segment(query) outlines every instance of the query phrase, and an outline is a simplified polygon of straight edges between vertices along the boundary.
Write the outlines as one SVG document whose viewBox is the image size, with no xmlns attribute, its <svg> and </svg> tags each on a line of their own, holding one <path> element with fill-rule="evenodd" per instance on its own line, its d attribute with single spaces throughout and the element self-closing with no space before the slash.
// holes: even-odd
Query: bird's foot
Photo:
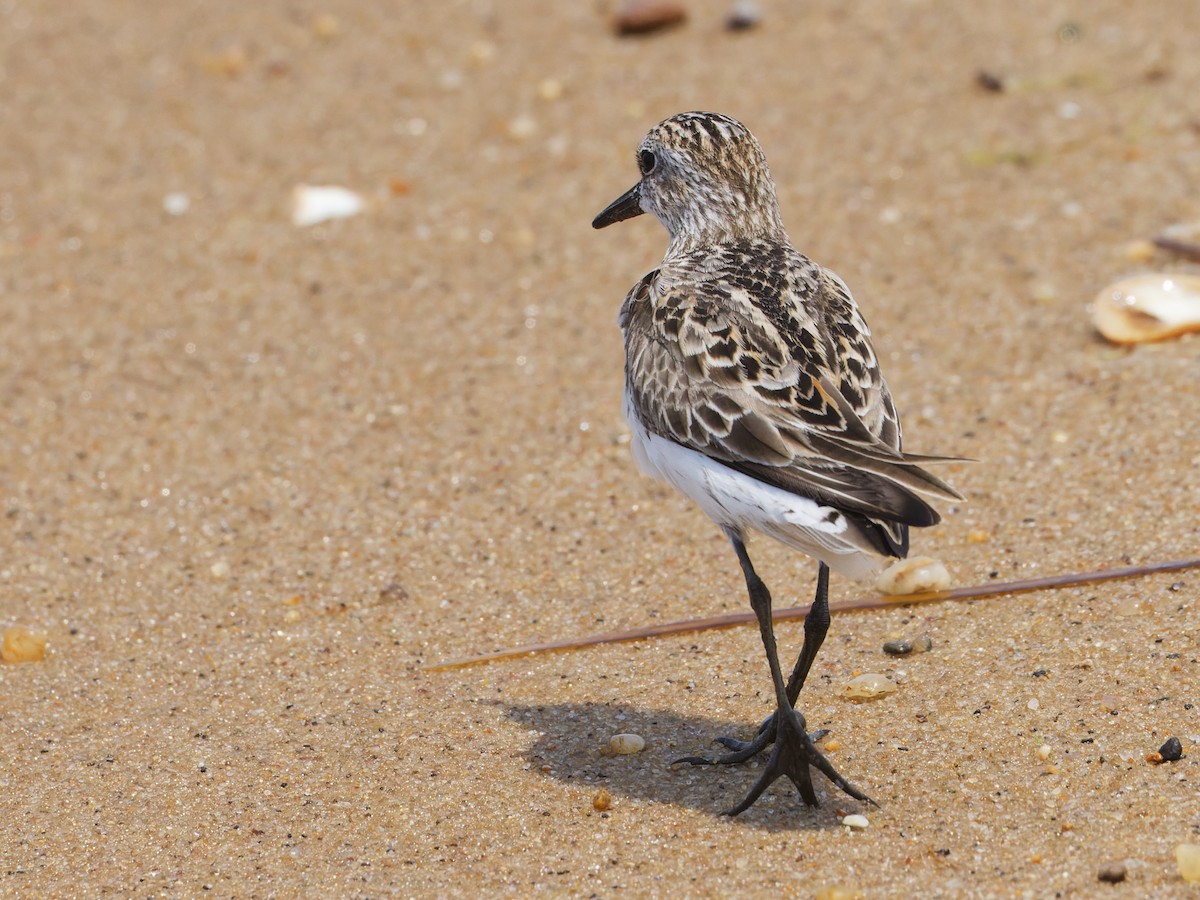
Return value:
<svg viewBox="0 0 1200 900">
<path fill-rule="evenodd" d="M 805 729 L 806 725 L 803 715 L 793 709 L 778 711 L 775 716 L 775 736 L 774 747 L 763 771 L 744 799 L 734 807 L 726 811 L 724 815 L 735 816 L 749 808 L 775 780 L 786 775 L 797 788 L 805 804 L 819 806 L 811 778 L 810 767 L 815 767 L 844 792 L 857 800 L 875 805 L 874 801 L 842 777 L 818 749 Z"/>
<path fill-rule="evenodd" d="M 673 764 L 710 765 L 734 765 L 747 761 L 762 752 L 776 741 L 776 714 L 772 713 L 760 724 L 753 739 L 746 741 L 726 736 L 717 736 L 716 741 L 733 752 L 714 759 L 701 756 L 690 756 L 675 760 Z M 810 742 L 817 742 L 829 733 L 828 729 L 821 729 L 808 735 Z"/>
</svg>

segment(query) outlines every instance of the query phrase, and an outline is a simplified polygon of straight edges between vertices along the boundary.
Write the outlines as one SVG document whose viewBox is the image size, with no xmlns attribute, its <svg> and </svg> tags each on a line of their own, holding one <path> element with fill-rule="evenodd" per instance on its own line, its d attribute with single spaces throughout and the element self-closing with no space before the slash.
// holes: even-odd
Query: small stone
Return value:
<svg viewBox="0 0 1200 900">
<path fill-rule="evenodd" d="M 612 805 L 612 796 L 606 789 L 600 788 L 593 797 L 592 802 L 592 806 L 596 811 L 601 812 L 609 810 Z"/>
<path fill-rule="evenodd" d="M 47 637 L 45 633 L 35 631 L 22 626 L 13 626 L 5 629 L 0 647 L 0 660 L 7 663 L 16 663 L 40 661 L 44 658 L 46 653 Z"/>
<path fill-rule="evenodd" d="M 1170 736 L 1159 749 L 1158 753 L 1163 761 L 1173 762 L 1179 760 L 1183 755 L 1182 745 L 1179 737 Z"/>
<path fill-rule="evenodd" d="M 976 84 L 985 91 L 993 93 L 1003 93 L 1006 88 L 1005 79 L 1001 76 L 992 72 L 984 70 L 980 70 L 976 76 Z"/>
<path fill-rule="evenodd" d="M 561 82 L 556 79 L 548 78 L 541 81 L 538 86 L 538 94 L 540 98 L 546 101 L 554 101 L 560 99 L 563 93 L 563 86 Z"/>
<path fill-rule="evenodd" d="M 228 562 L 219 559 L 210 566 L 210 571 L 213 576 L 217 578 L 227 578 L 231 573 L 231 568 Z"/>
<path fill-rule="evenodd" d="M 336 17 L 327 13 L 315 15 L 311 23 L 312 34 L 316 37 L 323 40 L 329 40 L 335 38 L 340 32 L 340 23 Z"/>
<path fill-rule="evenodd" d="M 1122 861 L 1112 861 L 1104 864 L 1100 866 L 1097 875 L 1098 881 L 1109 883 L 1119 883 L 1125 881 L 1127 874 L 1127 869 L 1125 865 Z"/>
<path fill-rule="evenodd" d="M 748 0 L 736 0 L 725 20 L 725 28 L 730 31 L 744 31 L 757 27 L 761 20 L 761 12 L 756 4 Z"/>
<path fill-rule="evenodd" d="M 617 755 L 626 755 L 635 754 L 642 751 L 646 745 L 644 738 L 636 734 L 625 733 L 615 735 L 610 739 L 608 747 L 610 752 Z"/>
<path fill-rule="evenodd" d="M 853 888 L 843 885 L 831 885 L 822 888 L 815 893 L 814 900 L 862 900 L 863 893 Z"/>
<path fill-rule="evenodd" d="M 1146 263 L 1152 261 L 1156 254 L 1156 247 L 1150 240 L 1140 239 L 1131 242 L 1125 247 L 1124 255 L 1127 260 L 1133 262 Z"/>
<path fill-rule="evenodd" d="M 1038 758 L 1044 761 L 1048 759 L 1052 752 L 1052 747 L 1048 744 L 1044 743 L 1038 747 L 1037 752 Z"/>
<path fill-rule="evenodd" d="M 168 215 L 175 216 L 182 216 L 190 209 L 190 199 L 187 193 L 181 192 L 171 192 L 164 196 L 163 201 L 163 209 Z"/>
<path fill-rule="evenodd" d="M 921 634 L 913 643 L 913 648 L 914 652 L 921 653 L 929 652 L 932 648 L 933 644 L 931 637 L 927 634 Z"/>
<path fill-rule="evenodd" d="M 842 746 L 841 742 L 835 739 L 831 739 L 823 742 L 822 749 L 830 753 L 840 750 Z"/>
<path fill-rule="evenodd" d="M 619 10 L 614 21 L 614 28 L 619 35 L 625 36 L 646 34 L 680 25 L 686 20 L 686 10 L 681 4 L 664 0 L 629 0 Z"/>
<path fill-rule="evenodd" d="M 972 529 L 968 531 L 967 536 L 968 542 L 973 543 L 987 543 L 990 539 L 990 533 L 984 529 Z"/>
<path fill-rule="evenodd" d="M 307 227 L 330 220 L 355 216 L 365 209 L 365 202 L 360 195 L 344 187 L 329 185 L 324 186 L 301 184 L 293 188 L 291 200 L 291 216 L 293 225 L 297 227 Z"/>
<path fill-rule="evenodd" d="M 1200 845 L 1183 843 L 1176 846 L 1176 857 L 1179 874 L 1188 883 L 1200 883 Z"/>
<path fill-rule="evenodd" d="M 855 677 L 842 688 L 842 695 L 853 700 L 866 700 L 880 698 L 897 690 L 897 685 L 885 675 L 876 673 L 867 673 Z"/>
<path fill-rule="evenodd" d="M 531 116 L 527 115 L 518 115 L 507 124 L 507 133 L 510 138 L 516 141 L 525 141 L 534 136 L 538 129 L 537 121 Z"/>
<path fill-rule="evenodd" d="M 861 830 L 869 827 L 869 821 L 866 816 L 859 814 L 852 814 L 846 816 L 841 820 L 841 824 L 849 828 Z"/>
<path fill-rule="evenodd" d="M 915 557 L 899 561 L 879 575 L 875 583 L 876 590 L 883 594 L 891 596 L 940 591 L 950 587 L 950 576 L 943 562 L 927 557 Z"/>
<path fill-rule="evenodd" d="M 899 640 L 891 640 L 884 643 L 882 649 L 886 654 L 894 656 L 902 656 L 907 655 L 913 651 L 913 644 L 907 640 L 901 639 Z"/>
</svg>

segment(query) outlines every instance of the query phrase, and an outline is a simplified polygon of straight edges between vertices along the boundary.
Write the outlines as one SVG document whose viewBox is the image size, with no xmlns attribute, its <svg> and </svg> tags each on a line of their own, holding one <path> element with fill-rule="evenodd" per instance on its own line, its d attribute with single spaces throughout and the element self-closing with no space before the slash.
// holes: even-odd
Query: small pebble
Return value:
<svg viewBox="0 0 1200 900">
<path fill-rule="evenodd" d="M 13 626 L 4 630 L 2 642 L 0 646 L 0 660 L 7 663 L 16 663 L 40 661 L 46 656 L 47 637 L 45 633 L 35 631 L 22 626 Z"/>
<path fill-rule="evenodd" d="M 907 640 L 901 639 L 899 640 L 891 640 L 884 643 L 882 649 L 886 654 L 894 656 L 902 656 L 907 655 L 913 651 L 913 644 Z"/>
<path fill-rule="evenodd" d="M 843 686 L 842 691 L 843 696 L 855 700 L 863 700 L 880 698 L 897 690 L 897 685 L 885 675 L 876 673 L 861 674 Z"/>
<path fill-rule="evenodd" d="M 294 188 L 292 194 L 292 224 L 298 227 L 310 226 L 332 219 L 352 217 L 365 209 L 365 203 L 362 197 L 349 189 L 337 186 L 318 186 L 302 184 Z"/>
<path fill-rule="evenodd" d="M 863 894 L 854 888 L 843 885 L 831 885 L 822 888 L 815 893 L 814 900 L 862 900 Z"/>
<path fill-rule="evenodd" d="M 1048 744 L 1044 743 L 1038 747 L 1037 752 L 1038 757 L 1044 761 L 1048 759 L 1052 752 L 1052 747 Z"/>
<path fill-rule="evenodd" d="M 981 529 L 972 529 L 968 531 L 967 536 L 968 542 L 973 543 L 987 543 L 990 539 L 990 534 L 987 530 Z"/>
<path fill-rule="evenodd" d="M 885 595 L 904 595 L 944 590 L 950 587 L 950 577 L 948 571 L 943 563 L 928 557 L 915 557 L 899 561 L 879 575 L 875 583 L 876 590 Z"/>
<path fill-rule="evenodd" d="M 628 755 L 640 752 L 645 748 L 646 742 L 640 735 L 627 733 L 614 735 L 609 742 L 609 751 L 614 754 L 621 755 Z"/>
<path fill-rule="evenodd" d="M 1200 882 L 1200 845 L 1182 843 L 1176 846 L 1176 858 L 1179 874 L 1186 882 L 1195 884 Z"/>
<path fill-rule="evenodd" d="M 739 0 L 733 4 L 725 21 L 725 28 L 730 31 L 744 31 L 757 27 L 761 20 L 761 13 L 757 5 L 749 0 Z"/>
<path fill-rule="evenodd" d="M 1163 761 L 1173 762 L 1178 760 L 1182 757 L 1183 753 L 1181 741 L 1178 737 L 1170 736 L 1159 749 L 1158 753 Z"/>
<path fill-rule="evenodd" d="M 681 4 L 664 0 L 629 0 L 619 10 L 614 21 L 614 28 L 619 35 L 625 36 L 646 34 L 680 25 L 686 20 L 687 12 Z"/>
<path fill-rule="evenodd" d="M 340 31 L 340 23 L 336 17 L 327 13 L 315 15 L 311 23 L 311 29 L 314 36 L 323 40 L 330 40 L 336 37 Z"/>
<path fill-rule="evenodd" d="M 1005 91 L 1006 87 L 1005 81 L 1003 77 L 990 71 L 980 70 L 976 76 L 976 82 L 979 87 L 986 91 L 993 93 L 1001 93 Z"/>
<path fill-rule="evenodd" d="M 931 637 L 927 634 L 921 634 L 913 643 L 913 651 L 919 653 L 924 653 L 932 650 L 933 644 Z"/>
<path fill-rule="evenodd" d="M 227 578 L 231 573 L 231 568 L 228 562 L 219 559 L 210 566 L 210 571 L 213 576 L 217 578 Z"/>
<path fill-rule="evenodd" d="M 846 816 L 841 820 L 841 824 L 852 829 L 865 829 L 869 827 L 869 821 L 866 816 L 859 814 L 852 814 Z"/>
<path fill-rule="evenodd" d="M 538 125 L 536 121 L 532 116 L 526 115 L 519 115 L 508 122 L 507 129 L 507 133 L 510 138 L 517 141 L 526 141 L 535 135 L 538 129 Z"/>
<path fill-rule="evenodd" d="M 182 216 L 190 209 L 190 199 L 187 193 L 181 192 L 171 192 L 164 196 L 163 201 L 163 206 L 164 210 L 168 215 L 175 216 Z"/>
<path fill-rule="evenodd" d="M 1154 259 L 1157 251 L 1155 246 L 1150 240 L 1140 239 L 1132 242 L 1125 246 L 1124 255 L 1127 260 L 1132 262 L 1147 263 Z"/>
<path fill-rule="evenodd" d="M 609 810 L 612 805 L 612 796 L 606 789 L 600 788 L 595 794 L 592 800 L 593 807 L 596 811 L 601 812 Z"/>
<path fill-rule="evenodd" d="M 1125 881 L 1127 874 L 1127 869 L 1125 865 L 1122 861 L 1115 861 L 1106 863 L 1100 866 L 1097 875 L 1098 881 L 1109 883 L 1119 883 Z"/>
</svg>

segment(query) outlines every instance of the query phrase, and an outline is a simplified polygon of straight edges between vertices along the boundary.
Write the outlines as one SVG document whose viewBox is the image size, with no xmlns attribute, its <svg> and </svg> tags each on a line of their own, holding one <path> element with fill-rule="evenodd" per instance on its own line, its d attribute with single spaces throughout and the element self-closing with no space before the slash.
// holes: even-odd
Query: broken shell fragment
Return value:
<svg viewBox="0 0 1200 900">
<path fill-rule="evenodd" d="M 1200 277 L 1191 275 L 1154 273 L 1131 277 L 1106 287 L 1096 296 L 1092 309 L 1092 317 L 1097 330 L 1107 339 L 1119 345 L 1163 340 L 1186 332 L 1200 330 Z"/>
<path fill-rule="evenodd" d="M 20 626 L 13 626 L 4 630 L 0 644 L 0 660 L 7 663 L 14 663 L 40 661 L 45 658 L 46 653 L 47 637 L 45 633 Z"/>
<path fill-rule="evenodd" d="M 358 194 L 348 189 L 337 186 L 318 186 L 302 184 L 295 187 L 292 194 L 292 221 L 295 226 L 302 227 L 313 225 L 331 219 L 351 217 L 363 211 L 365 204 L 363 198 Z"/>
<path fill-rule="evenodd" d="M 843 696 L 852 700 L 868 700 L 880 698 L 897 690 L 898 685 L 885 675 L 878 673 L 868 673 L 857 676 L 843 686 L 841 691 Z"/>
<path fill-rule="evenodd" d="M 946 590 L 950 585 L 950 576 L 943 562 L 927 557 L 914 557 L 899 561 L 880 574 L 875 583 L 876 590 L 883 594 L 892 596 Z"/>
</svg>

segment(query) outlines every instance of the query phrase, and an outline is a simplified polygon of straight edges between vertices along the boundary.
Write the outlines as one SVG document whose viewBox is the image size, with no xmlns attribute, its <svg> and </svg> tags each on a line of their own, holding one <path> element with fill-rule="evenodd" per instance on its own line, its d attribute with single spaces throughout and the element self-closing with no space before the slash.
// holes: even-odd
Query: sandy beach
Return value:
<svg viewBox="0 0 1200 900">
<path fill-rule="evenodd" d="M 48 636 L 44 660 L 0 665 L 0 896 L 527 896 L 1196 897 L 1176 868 L 1176 845 L 1200 842 L 1200 569 L 999 598 L 838 614 L 800 702 L 811 727 L 830 729 L 832 763 L 880 804 L 866 808 L 817 778 L 821 808 L 808 809 L 783 781 L 738 819 L 719 816 L 754 782 L 755 768 L 672 768 L 676 757 L 714 752 L 717 734 L 748 735 L 774 703 L 757 629 L 745 626 L 434 671 L 434 663 L 521 645 L 748 609 L 739 566 L 721 532 L 679 495 L 637 473 L 620 409 L 624 361 L 616 314 L 626 290 L 661 259 L 667 234 L 648 216 L 597 232 L 591 218 L 638 179 L 634 151 L 648 127 L 683 109 L 719 110 L 747 123 L 767 153 L 794 244 L 846 280 L 868 320 L 913 451 L 977 458 L 941 470 L 969 499 L 913 538 L 913 553 L 944 561 L 957 587 L 1200 556 L 1200 336 L 1119 348 L 1096 335 L 1087 306 L 1106 284 L 1144 272 L 1200 273 L 1200 263 L 1129 248 L 1175 224 L 1200 220 L 1200 26 L 1194 4 L 758 0 L 755 28 L 729 31 L 727 0 L 686 3 L 682 25 L 634 38 L 615 33 L 618 2 L 382 4 L 0 0 L 0 484 L 7 548 L 0 560 L 0 630 L 21 626 Z M 817 567 L 807 558 L 760 538 L 753 557 L 781 606 L 808 603 Z M 302 184 L 344 186 L 364 199 L 359 215 L 302 227 L 291 220 L 294 190 Z M 899 689 L 874 703 L 851 703 L 840 690 L 856 673 L 888 673 Z M 923 634 L 930 652 L 891 658 L 882 643 Z M 646 749 L 624 757 L 606 752 L 614 733 L 640 734 Z M 803 633 L 798 620 L 777 625 L 783 657 L 794 657 Z M 1144 759 L 1174 734 L 1184 758 L 1157 766 Z M 834 602 L 871 595 L 871 585 L 833 579 Z M 1101 883 L 1100 868 L 1120 865 L 1124 882 Z M 840 824 L 852 812 L 868 817 L 865 831 Z"/>
</svg>

